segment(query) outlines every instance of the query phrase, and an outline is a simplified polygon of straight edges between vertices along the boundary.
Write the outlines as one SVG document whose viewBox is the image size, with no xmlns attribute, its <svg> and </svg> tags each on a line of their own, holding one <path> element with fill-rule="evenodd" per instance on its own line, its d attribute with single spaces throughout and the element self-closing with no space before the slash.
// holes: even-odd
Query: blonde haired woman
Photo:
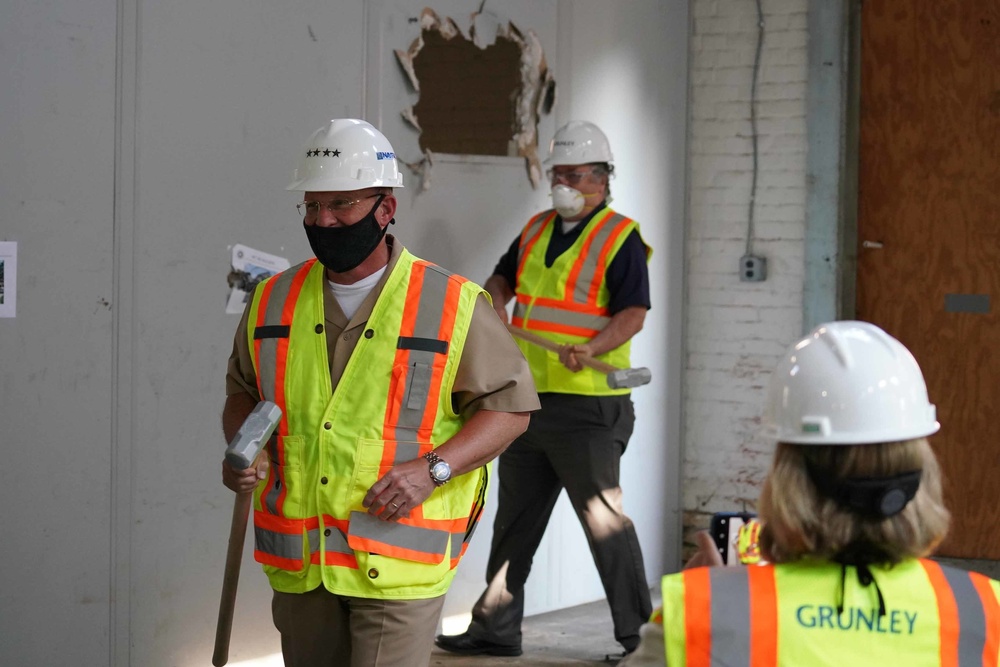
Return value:
<svg viewBox="0 0 1000 667">
<path fill-rule="evenodd" d="M 926 438 L 940 429 L 917 362 L 903 345 L 874 325 L 862 322 L 833 322 L 819 327 L 789 348 L 772 378 L 765 419 L 768 434 L 778 445 L 759 503 L 761 552 L 769 564 L 739 568 L 699 567 L 662 578 L 663 606 L 643 628 L 640 648 L 620 664 L 635 667 L 651 665 L 692 666 L 850 665 L 854 667 L 901 665 L 997 665 L 1000 658 L 1000 582 L 925 559 L 944 538 L 950 517 L 942 502 L 940 470 Z"/>
</svg>

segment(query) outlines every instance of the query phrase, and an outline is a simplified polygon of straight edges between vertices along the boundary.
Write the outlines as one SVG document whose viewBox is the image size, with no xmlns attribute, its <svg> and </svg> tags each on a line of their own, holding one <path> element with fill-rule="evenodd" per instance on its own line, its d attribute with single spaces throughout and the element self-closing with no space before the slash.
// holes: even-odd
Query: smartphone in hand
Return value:
<svg viewBox="0 0 1000 667">
<path fill-rule="evenodd" d="M 757 515 L 750 512 L 718 512 L 711 517 L 710 532 L 724 564 L 731 565 L 740 564 L 740 556 L 738 547 L 740 528 Z"/>
</svg>

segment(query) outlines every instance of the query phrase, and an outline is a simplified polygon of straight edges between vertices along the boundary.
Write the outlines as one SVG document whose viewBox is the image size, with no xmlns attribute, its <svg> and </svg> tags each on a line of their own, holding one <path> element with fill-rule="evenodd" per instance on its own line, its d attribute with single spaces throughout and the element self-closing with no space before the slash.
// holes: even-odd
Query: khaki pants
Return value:
<svg viewBox="0 0 1000 667">
<path fill-rule="evenodd" d="M 402 666 L 425 667 L 429 664 L 435 632 L 445 596 L 423 600 L 380 600 L 334 595 L 321 586 L 315 590 L 302 594 L 274 592 L 272 603 L 273 621 L 281 636 L 282 653 L 286 667 L 397 667 Z"/>
</svg>

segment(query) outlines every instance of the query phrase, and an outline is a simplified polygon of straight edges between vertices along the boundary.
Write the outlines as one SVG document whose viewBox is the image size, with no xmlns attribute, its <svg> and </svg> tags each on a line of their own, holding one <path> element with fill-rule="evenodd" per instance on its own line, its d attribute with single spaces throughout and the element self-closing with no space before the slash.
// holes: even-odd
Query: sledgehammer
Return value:
<svg viewBox="0 0 1000 667">
<path fill-rule="evenodd" d="M 215 667 L 221 667 L 227 663 L 237 587 L 248 519 L 253 493 L 238 493 L 235 498 L 218 619 L 214 652 L 212 662 Z M 280 420 L 282 412 L 277 405 L 269 401 L 260 401 L 244 421 L 226 451 L 225 457 L 233 469 L 244 470 L 251 466 L 272 435 Z"/>
<path fill-rule="evenodd" d="M 581 355 L 577 355 L 578 361 L 583 365 L 606 374 L 609 387 L 613 389 L 619 389 L 632 388 L 644 385 L 651 381 L 651 373 L 649 369 L 644 367 L 621 369 L 594 358 Z M 558 354 L 561 346 L 553 341 L 507 323 L 507 329 L 514 336 Z"/>
</svg>

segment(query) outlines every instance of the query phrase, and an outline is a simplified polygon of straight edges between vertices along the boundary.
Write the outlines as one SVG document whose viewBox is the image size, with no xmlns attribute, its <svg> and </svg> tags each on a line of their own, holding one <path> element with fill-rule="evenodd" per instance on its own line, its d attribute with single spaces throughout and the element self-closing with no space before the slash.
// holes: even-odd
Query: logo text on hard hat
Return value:
<svg viewBox="0 0 1000 667">
<path fill-rule="evenodd" d="M 383 152 L 379 151 L 376 155 L 378 160 L 389 159 L 395 159 L 395 155 L 394 152 Z"/>
<path fill-rule="evenodd" d="M 554 141 L 554 146 L 571 146 L 575 145 L 575 141 L 557 140 L 559 141 Z"/>
</svg>

